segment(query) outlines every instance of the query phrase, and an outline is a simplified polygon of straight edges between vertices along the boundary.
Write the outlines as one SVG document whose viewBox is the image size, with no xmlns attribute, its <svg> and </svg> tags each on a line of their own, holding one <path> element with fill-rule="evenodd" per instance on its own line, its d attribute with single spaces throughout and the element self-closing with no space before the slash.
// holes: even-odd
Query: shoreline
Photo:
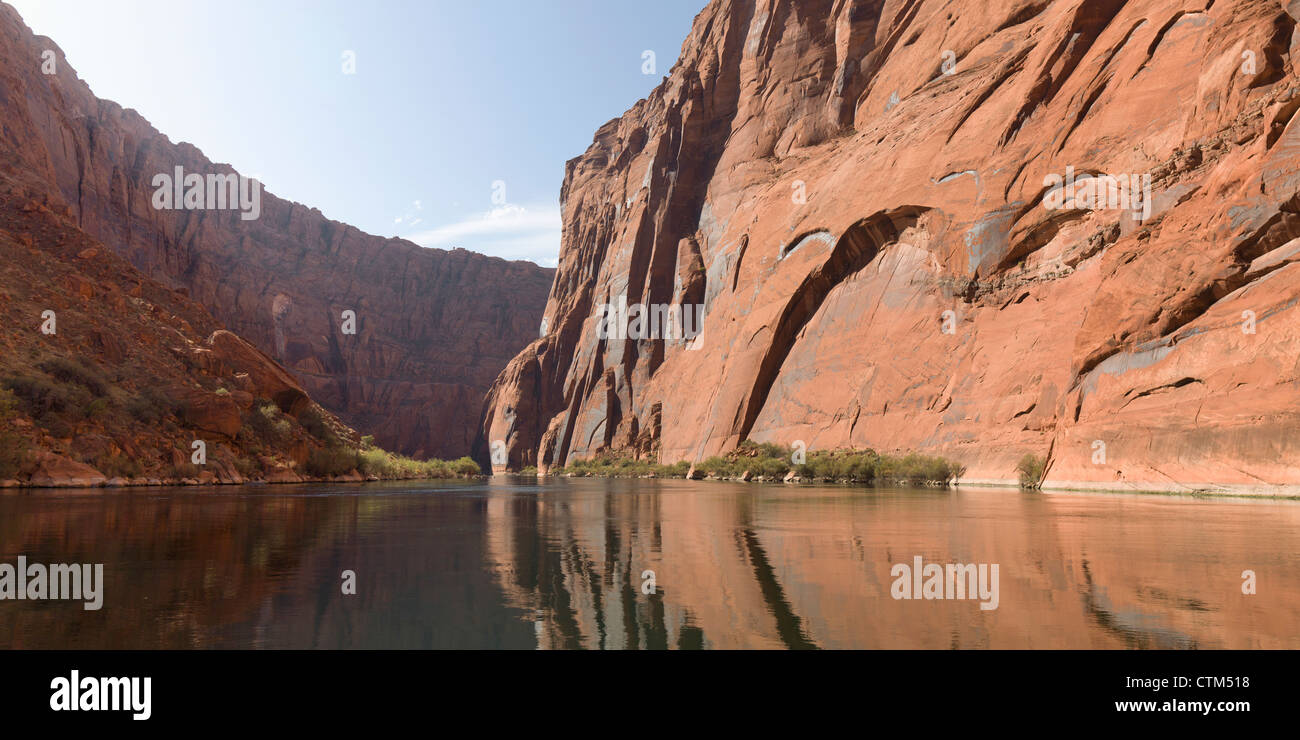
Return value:
<svg viewBox="0 0 1300 740">
<path fill-rule="evenodd" d="M 323 478 L 305 477 L 295 480 L 284 479 L 276 480 L 259 479 L 238 481 L 222 480 L 201 481 L 194 479 L 177 480 L 119 481 L 112 479 L 101 481 L 74 481 L 45 484 L 34 484 L 30 482 L 11 480 L 0 481 L 0 490 L 28 491 L 43 490 L 155 488 L 190 488 L 213 487 L 264 486 L 311 484 L 346 484 L 457 481 L 487 480 L 490 476 L 485 475 L 478 476 L 391 478 L 339 476 L 334 478 Z"/>
<path fill-rule="evenodd" d="M 916 485 L 902 481 L 891 483 L 852 481 L 806 481 L 800 480 L 720 478 L 695 478 L 659 476 L 614 476 L 500 472 L 490 475 L 425 478 L 389 478 L 340 476 L 335 478 L 304 477 L 297 479 L 229 481 L 167 480 L 151 479 L 147 481 L 75 481 L 41 484 L 12 480 L 0 480 L 0 491 L 47 491 L 85 489 L 130 489 L 277 486 L 312 484 L 424 483 L 487 481 L 495 477 L 528 479 L 542 481 L 550 479 L 579 480 L 669 480 L 708 483 L 726 482 L 789 487 L 828 488 L 888 488 L 926 491 L 968 488 L 1003 489 L 1024 493 L 1053 493 L 1160 496 L 1199 499 L 1227 499 L 1285 501 L 1300 501 L 1300 486 L 1278 486 L 1279 491 L 1227 484 L 1200 484 L 1196 488 L 1100 487 L 1088 486 L 1084 483 L 1045 485 L 1040 489 L 1025 489 L 1016 482 L 985 479 L 959 480 L 947 485 Z"/>
<path fill-rule="evenodd" d="M 681 477 L 649 476 L 619 476 L 552 474 L 547 475 L 512 472 L 500 472 L 495 474 L 519 478 L 544 479 L 551 478 L 621 480 L 676 480 L 706 483 L 721 482 L 816 487 L 909 488 L 921 491 L 966 488 L 984 488 L 1007 489 L 1025 493 L 1128 494 L 1136 495 L 1218 499 L 1231 498 L 1253 500 L 1300 501 L 1300 486 L 1276 486 L 1281 492 L 1246 486 L 1236 486 L 1232 484 L 1196 484 L 1203 487 L 1180 489 L 1171 488 L 1165 489 L 1136 486 L 1127 488 L 1088 486 L 1086 482 L 1067 482 L 1071 484 L 1044 484 L 1041 488 L 1027 489 L 1014 480 L 979 479 L 955 481 L 947 485 L 915 485 L 904 482 L 884 483 L 853 481 L 818 481 L 723 478 L 708 477 L 693 479 Z"/>
</svg>

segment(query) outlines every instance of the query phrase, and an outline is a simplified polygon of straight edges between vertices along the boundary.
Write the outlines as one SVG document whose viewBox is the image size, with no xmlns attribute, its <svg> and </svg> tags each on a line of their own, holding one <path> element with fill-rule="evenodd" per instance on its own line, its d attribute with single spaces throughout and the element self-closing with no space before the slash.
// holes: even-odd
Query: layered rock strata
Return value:
<svg viewBox="0 0 1300 740">
<path fill-rule="evenodd" d="M 747 440 L 943 454 L 968 466 L 967 481 L 1012 482 L 1017 461 L 1028 452 L 1047 460 L 1046 486 L 1293 493 L 1300 489 L 1300 311 L 1300 121 L 1294 61 L 1300 4 L 1263 0 L 713 0 L 697 18 L 672 74 L 649 97 L 598 131 L 589 150 L 568 164 L 563 190 L 564 240 L 560 265 L 544 316 L 547 333 L 518 355 L 495 382 L 485 406 L 480 447 L 500 441 L 507 467 L 558 465 L 606 450 L 696 461 Z M 703 335 L 693 340 L 600 338 L 598 309 L 624 299 L 628 304 L 705 306 Z"/>
</svg>

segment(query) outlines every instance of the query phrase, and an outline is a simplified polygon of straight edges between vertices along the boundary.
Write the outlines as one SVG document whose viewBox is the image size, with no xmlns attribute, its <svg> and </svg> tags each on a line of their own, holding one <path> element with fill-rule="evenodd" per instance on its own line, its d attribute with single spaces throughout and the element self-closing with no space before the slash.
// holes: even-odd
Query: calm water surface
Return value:
<svg viewBox="0 0 1300 740">
<path fill-rule="evenodd" d="M 1080 494 L 1026 494 L 1004 489 L 898 490 L 666 481 L 561 480 L 543 484 L 497 479 L 489 482 L 50 492 L 0 494 L 0 562 L 104 563 L 106 584 L 103 610 L 86 612 L 80 602 L 0 601 L 0 648 L 643 648 L 1300 648 L 1300 502 Z M 985 612 L 975 600 L 894 600 L 890 567 L 918 556 L 928 563 L 999 564 L 999 608 Z M 1257 595 L 1242 594 L 1242 571 L 1256 572 Z M 357 574 L 357 595 L 343 595 L 341 573 Z M 654 571 L 655 594 L 643 593 L 645 571 Z"/>
</svg>

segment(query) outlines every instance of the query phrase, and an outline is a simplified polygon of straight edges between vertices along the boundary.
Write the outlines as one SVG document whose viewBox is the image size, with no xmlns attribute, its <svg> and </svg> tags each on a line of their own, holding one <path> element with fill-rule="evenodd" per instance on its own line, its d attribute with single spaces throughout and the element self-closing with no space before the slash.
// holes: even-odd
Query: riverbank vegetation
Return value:
<svg viewBox="0 0 1300 740">
<path fill-rule="evenodd" d="M 1019 475 L 1021 489 L 1035 490 L 1041 488 L 1045 465 L 1045 460 L 1031 453 L 1026 453 L 1017 464 L 1017 471 Z"/>
<path fill-rule="evenodd" d="M 950 486 L 966 472 L 960 464 L 941 457 L 912 454 L 901 455 L 880 454 L 871 449 L 811 451 L 797 457 L 793 448 L 770 443 L 756 443 L 747 441 L 726 455 L 710 457 L 694 466 L 695 477 L 724 480 L 851 483 L 866 484 L 928 486 Z M 687 478 L 692 466 L 687 462 L 664 464 L 612 454 L 603 454 L 589 460 L 577 460 L 553 474 L 581 477 L 638 478 L 649 477 Z"/>
<path fill-rule="evenodd" d="M 374 446 L 372 437 L 362 437 L 360 448 L 353 448 L 337 441 L 310 453 L 304 468 L 309 475 L 325 478 L 347 475 L 354 472 L 364 477 L 392 480 L 445 479 L 476 476 L 482 474 L 479 465 L 468 456 L 451 461 L 437 459 L 418 460 L 385 450 Z"/>
</svg>

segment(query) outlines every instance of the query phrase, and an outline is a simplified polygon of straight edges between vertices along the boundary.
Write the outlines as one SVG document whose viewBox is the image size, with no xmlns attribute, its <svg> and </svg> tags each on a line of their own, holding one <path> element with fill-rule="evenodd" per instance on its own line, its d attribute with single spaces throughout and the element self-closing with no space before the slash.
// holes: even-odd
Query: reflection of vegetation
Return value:
<svg viewBox="0 0 1300 740">
<path fill-rule="evenodd" d="M 728 455 L 707 458 L 696 466 L 697 473 L 716 479 L 733 479 L 745 477 L 767 480 L 781 479 L 792 473 L 802 480 L 815 481 L 948 486 L 962 476 L 966 469 L 959 464 L 941 457 L 909 454 L 903 456 L 881 455 L 872 450 L 841 450 L 808 452 L 801 463 L 794 463 L 794 449 L 779 445 L 746 441 Z M 556 472 L 562 475 L 601 477 L 685 477 L 691 466 L 685 462 L 667 465 L 605 454 L 588 461 L 580 460 Z"/>
<path fill-rule="evenodd" d="M 1026 453 L 1018 463 L 1016 469 L 1019 474 L 1020 486 L 1026 489 L 1036 489 L 1041 487 L 1045 461 L 1031 453 Z"/>
</svg>

